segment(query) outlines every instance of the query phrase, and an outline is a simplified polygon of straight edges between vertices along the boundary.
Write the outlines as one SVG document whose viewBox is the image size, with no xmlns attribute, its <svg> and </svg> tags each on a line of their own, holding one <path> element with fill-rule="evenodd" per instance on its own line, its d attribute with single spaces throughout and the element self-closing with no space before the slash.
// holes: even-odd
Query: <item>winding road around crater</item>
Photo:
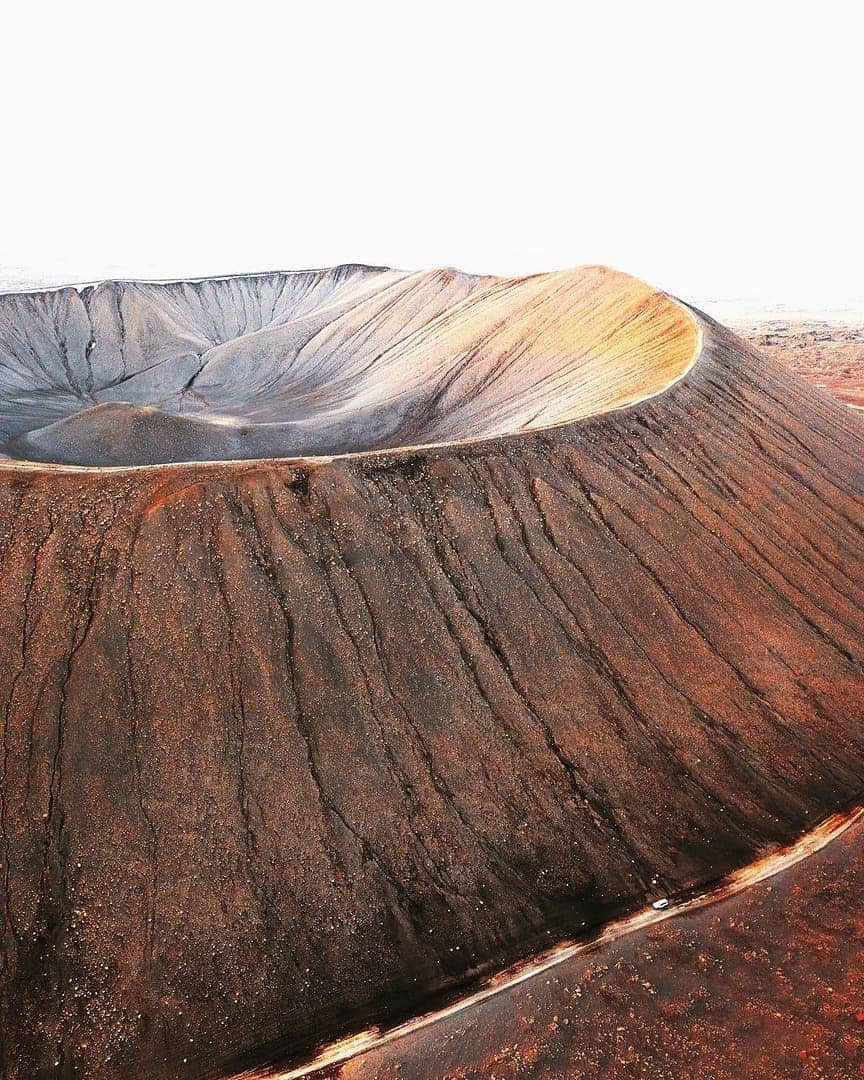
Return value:
<svg viewBox="0 0 864 1080">
<path fill-rule="evenodd" d="M 295 1080 L 314 1076 L 379 1078 L 404 1075 L 413 1077 L 488 1076 L 496 1060 L 502 1076 L 531 1074 L 537 1042 L 562 1030 L 544 987 L 543 976 L 563 966 L 562 981 L 577 984 L 580 972 L 567 962 L 593 953 L 608 964 L 613 945 L 625 936 L 649 931 L 670 919 L 702 914 L 702 909 L 730 900 L 814 856 L 851 829 L 858 834 L 854 847 L 859 848 L 864 807 L 857 806 L 846 812 L 830 816 L 791 845 L 734 872 L 709 890 L 684 899 L 662 900 L 606 925 L 581 941 L 568 941 L 485 980 L 476 990 L 444 1006 L 385 1031 L 375 1028 L 355 1033 L 321 1050 L 307 1062 L 283 1070 L 275 1063 L 230 1074 L 234 1080 Z M 573 1060 L 585 1056 L 585 1045 L 598 1044 L 607 1034 L 585 1032 L 585 1018 L 579 1027 L 561 1037 L 555 1071 L 567 1069 L 567 1076 L 580 1075 Z M 786 949 L 794 948 L 792 935 L 784 925 L 762 936 L 751 932 L 748 943 L 752 946 L 776 945 L 778 938 Z M 722 1046 L 707 1045 L 687 1047 L 704 1058 L 702 1075 L 723 1056 Z M 864 1040 L 858 1040 L 847 1062 L 864 1061 Z M 859 1000 L 844 998 L 841 1005 L 860 1019 Z M 849 957 L 853 965 L 859 964 L 863 954 L 860 948 Z M 778 1056 L 792 1058 L 787 1047 L 777 1044 Z M 533 1069 L 535 1075 L 553 1075 L 552 1068 Z M 673 1053 L 664 1065 L 684 1065 Z M 659 1063 L 641 1063 L 640 1076 Z M 848 906 L 857 902 L 856 894 L 842 897 Z M 660 1009 L 653 1001 L 648 1011 L 655 1019 Z M 765 1003 L 775 1008 L 780 1004 L 779 994 Z M 502 1006 L 490 1001 L 499 995 L 506 998 Z M 499 1009 L 506 1019 L 490 1015 Z M 574 1008 L 572 1000 L 560 1008 Z"/>
</svg>

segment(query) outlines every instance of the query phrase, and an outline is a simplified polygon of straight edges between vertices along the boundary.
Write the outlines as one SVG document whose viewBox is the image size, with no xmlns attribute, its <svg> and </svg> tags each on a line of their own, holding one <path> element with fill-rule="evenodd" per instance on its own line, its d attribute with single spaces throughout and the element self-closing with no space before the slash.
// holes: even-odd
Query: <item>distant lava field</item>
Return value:
<svg viewBox="0 0 864 1080">
<path fill-rule="evenodd" d="M 725 1023 L 721 1009 L 706 1020 L 712 973 L 679 949 L 675 907 L 793 848 L 864 801 L 864 434 L 863 418 L 690 307 L 625 275 L 599 266 L 520 279 L 354 267 L 164 284 L 122 282 L 0 297 L 0 647 L 2 926 L 0 1073 L 16 1080 L 38 1076 L 124 1078 L 308 1075 L 351 1060 L 350 1038 L 450 1008 L 500 973 L 645 912 L 671 911 L 660 947 L 669 999 L 638 1003 L 640 1053 L 666 1023 L 665 1070 L 697 1067 L 673 1054 L 701 1025 L 706 1063 Z M 603 1048 L 559 1031 L 563 1007 L 548 986 L 527 1005 L 516 996 L 425 1028 L 402 1058 L 389 1048 L 345 1076 L 535 1075 L 579 1075 L 581 1046 L 604 1077 Z M 722 953 L 734 1015 L 759 997 L 748 956 L 809 919 L 802 892 L 823 890 L 812 950 L 785 949 L 802 981 L 819 966 L 820 940 L 835 958 L 855 912 L 861 869 L 848 836 L 780 893 L 740 891 L 750 936 L 717 932 L 706 913 L 696 925 L 703 954 Z M 604 946 L 637 974 L 582 1008 L 591 1025 L 627 1012 L 651 971 L 621 943 Z M 499 1052 L 530 1010 L 556 1026 L 512 1072 Z M 851 974 L 829 1002 L 848 1012 L 859 984 Z M 789 1010 L 806 1019 L 806 1002 L 788 992 Z M 755 1077 L 776 1075 L 754 1055 Z M 591 982 L 580 959 L 568 973 Z"/>
</svg>

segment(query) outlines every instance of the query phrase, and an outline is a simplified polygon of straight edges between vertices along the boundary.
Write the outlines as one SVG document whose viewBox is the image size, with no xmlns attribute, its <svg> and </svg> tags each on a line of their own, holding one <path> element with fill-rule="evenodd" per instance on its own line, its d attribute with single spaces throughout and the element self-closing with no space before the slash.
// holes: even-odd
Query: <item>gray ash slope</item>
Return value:
<svg viewBox="0 0 864 1080">
<path fill-rule="evenodd" d="M 325 363 L 311 361 L 300 379 L 287 378 L 290 405 L 273 385 L 323 329 L 331 357 L 338 357 L 356 325 L 336 325 L 347 314 L 378 320 L 379 335 L 393 332 L 382 312 L 389 303 L 398 308 L 396 319 L 405 316 L 406 292 L 413 292 L 412 305 L 425 318 L 470 293 L 483 279 L 452 273 L 448 288 L 441 273 L 422 283 L 406 281 L 411 275 L 366 266 L 348 265 L 328 270 L 243 276 L 190 282 L 156 283 L 107 281 L 94 286 L 0 296 L 0 457 L 87 465 L 141 465 L 168 461 L 280 455 L 288 444 L 297 453 L 328 452 L 352 437 L 302 431 L 304 412 L 323 397 L 319 381 L 331 375 Z M 214 396 L 214 372 L 220 384 Z M 257 428 L 249 444 L 250 424 Z"/>
</svg>

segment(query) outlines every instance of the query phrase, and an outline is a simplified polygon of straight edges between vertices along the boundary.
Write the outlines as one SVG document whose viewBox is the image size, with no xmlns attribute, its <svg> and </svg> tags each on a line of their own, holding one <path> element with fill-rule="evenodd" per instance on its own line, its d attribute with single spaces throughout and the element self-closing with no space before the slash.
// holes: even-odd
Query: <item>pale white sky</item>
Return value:
<svg viewBox="0 0 864 1080">
<path fill-rule="evenodd" d="M 864 306 L 861 21 L 850 3 L 554 3 L 530 0 L 521 3 L 308 3 L 212 2 L 83 3 L 16 5 L 3 15 L 0 70 L 3 113 L 0 179 L 0 283 L 65 282 L 111 276 L 178 277 L 361 261 L 412 268 L 446 264 L 477 271 L 520 273 L 590 262 L 609 262 L 696 302 L 720 298 L 818 308 Z"/>
</svg>

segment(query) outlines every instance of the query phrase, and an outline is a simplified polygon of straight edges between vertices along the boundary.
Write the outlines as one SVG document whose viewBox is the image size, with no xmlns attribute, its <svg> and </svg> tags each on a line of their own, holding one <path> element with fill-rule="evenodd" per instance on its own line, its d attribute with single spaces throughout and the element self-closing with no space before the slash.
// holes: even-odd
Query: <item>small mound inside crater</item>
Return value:
<svg viewBox="0 0 864 1080">
<path fill-rule="evenodd" d="M 10 447 L 23 459 L 80 465 L 135 466 L 195 460 L 219 460 L 272 456 L 280 451 L 278 441 L 270 448 L 266 435 L 268 427 L 235 423 L 223 425 L 196 418 L 169 414 L 153 408 L 120 402 L 92 406 L 61 420 L 21 435 L 10 441 Z"/>
<path fill-rule="evenodd" d="M 21 460 L 99 467 L 162 464 L 170 462 L 323 456 L 486 438 L 557 425 L 626 405 L 662 391 L 689 368 L 699 348 L 699 328 L 683 307 L 639 281 L 599 266 L 516 279 L 481 277 L 445 270 L 409 273 L 363 267 L 340 267 L 332 270 L 171 283 L 107 282 L 94 287 L 0 297 L 0 455 Z"/>
</svg>

